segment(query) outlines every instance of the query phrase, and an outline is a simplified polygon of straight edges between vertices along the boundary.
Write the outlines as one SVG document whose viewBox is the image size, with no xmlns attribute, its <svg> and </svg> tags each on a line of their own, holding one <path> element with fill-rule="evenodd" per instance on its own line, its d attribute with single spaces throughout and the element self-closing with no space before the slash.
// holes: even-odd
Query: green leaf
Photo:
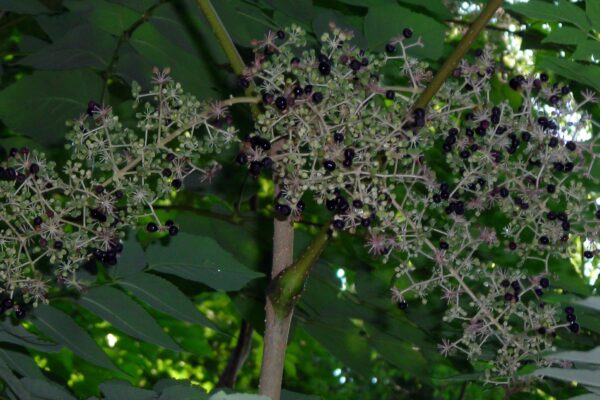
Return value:
<svg viewBox="0 0 600 400">
<path fill-rule="evenodd" d="M 251 47 L 251 39 L 262 39 L 266 32 L 270 29 L 272 24 L 268 21 L 266 16 L 256 8 L 247 6 L 246 4 L 237 0 L 220 0 L 213 3 L 218 15 L 222 20 L 228 31 L 233 41 L 238 44 L 245 47 Z"/>
<path fill-rule="evenodd" d="M 310 24 L 315 15 L 315 11 L 313 7 L 312 0 L 297 0 L 293 1 L 285 0 L 265 0 L 273 9 L 290 17 L 299 22 Z"/>
<path fill-rule="evenodd" d="M 553 29 L 542 41 L 542 43 L 555 43 L 560 44 L 575 45 L 580 43 L 586 39 L 586 33 L 579 29 L 568 26 L 564 26 L 562 27 Z"/>
<path fill-rule="evenodd" d="M 120 4 L 131 9 L 135 11 L 142 12 L 146 10 L 157 2 L 159 0 L 108 0 L 109 2 L 114 3 Z"/>
<path fill-rule="evenodd" d="M 90 22 L 95 26 L 107 32 L 117 36 L 121 35 L 125 31 L 138 19 L 142 16 L 129 8 L 104 0 L 96 0 L 93 2 L 94 10 L 90 17 Z"/>
<path fill-rule="evenodd" d="M 251 394 L 238 394 L 240 393 L 227 394 L 223 391 L 220 391 L 210 397 L 209 400 L 269 400 L 269 397 Z"/>
<path fill-rule="evenodd" d="M 452 17 L 452 15 L 442 0 L 429 0 L 425 1 L 421 0 L 399 0 L 401 3 L 415 6 L 422 7 L 427 10 L 436 15 L 440 18 L 447 19 Z"/>
<path fill-rule="evenodd" d="M 597 66 L 585 65 L 567 59 L 555 58 L 545 58 L 539 64 L 541 69 L 551 70 L 560 75 L 569 79 L 575 80 L 583 84 L 591 87 L 597 90 L 600 90 L 600 70 Z"/>
<path fill-rule="evenodd" d="M 581 300 L 580 300 L 575 303 L 597 311 L 600 311 L 600 296 L 591 296 Z"/>
<path fill-rule="evenodd" d="M 59 352 L 62 346 L 42 339 L 31 333 L 20 325 L 12 325 L 9 320 L 4 320 L 0 325 L 0 342 L 10 343 L 22 346 L 44 352 Z"/>
<path fill-rule="evenodd" d="M 12 391 L 17 397 L 17 399 L 22 400 L 28 400 L 32 399 L 31 395 L 25 388 L 22 383 L 12 372 L 4 362 L 5 361 L 0 360 L 0 377 Z"/>
<path fill-rule="evenodd" d="M 125 277 L 136 274 L 142 271 L 147 264 L 146 256 L 140 244 L 136 239 L 134 232 L 130 231 L 128 234 L 128 238 L 123 244 L 123 250 L 116 266 L 110 270 L 110 275 L 116 279 Z"/>
<path fill-rule="evenodd" d="M 206 400 L 207 396 L 205 392 L 201 389 L 196 387 L 177 385 L 173 385 L 175 386 L 170 386 L 162 390 L 159 400 Z"/>
<path fill-rule="evenodd" d="M 34 310 L 33 319 L 35 326 L 48 336 L 57 342 L 63 344 L 80 357 L 96 365 L 112 370 L 117 370 L 107 356 L 98 346 L 94 340 L 65 313 L 49 305 L 41 305 Z"/>
<path fill-rule="evenodd" d="M 29 377 L 25 377 L 21 379 L 21 381 L 28 391 L 39 399 L 48 400 L 75 400 L 75 397 L 62 387 L 56 384 L 45 380 L 35 379 Z"/>
<path fill-rule="evenodd" d="M 322 398 L 318 396 L 304 394 L 291 391 L 284 389 L 282 389 L 281 396 L 281 400 L 319 400 Z"/>
<path fill-rule="evenodd" d="M 117 282 L 120 286 L 130 291 L 137 297 L 149 305 L 175 318 L 208 327 L 212 329 L 216 329 L 214 323 L 200 313 L 193 303 L 174 285 L 168 281 L 160 277 L 150 274 L 144 273 L 141 273 L 123 278 L 123 279 Z"/>
<path fill-rule="evenodd" d="M 205 284 L 217 290 L 232 291 L 238 290 L 244 286 L 251 280 L 263 276 L 263 274 L 250 270 L 240 263 L 229 253 L 224 250 L 211 238 L 191 235 L 183 233 L 172 239 L 168 247 L 169 251 L 165 251 L 165 247 L 158 244 L 151 245 L 147 251 L 150 269 L 160 272 L 177 276 Z"/>
<path fill-rule="evenodd" d="M 23 376 L 39 379 L 45 379 L 44 375 L 31 356 L 28 354 L 17 351 L 6 349 L 0 349 L 0 358 L 6 363 L 9 368 Z"/>
<path fill-rule="evenodd" d="M 502 5 L 506 10 L 513 11 L 533 19 L 537 19 L 546 22 L 550 21 L 557 22 L 567 22 L 571 23 L 585 31 L 590 30 L 590 24 L 583 9 L 571 3 L 567 0 L 560 0 L 558 5 L 539 0 L 531 0 L 527 3 L 509 4 Z"/>
<path fill-rule="evenodd" d="M 78 303 L 101 318 L 107 321 L 130 336 L 177 351 L 181 351 L 180 347 L 168 336 L 151 316 L 137 303 L 121 291 L 111 287 L 105 286 L 100 286 L 90 290 L 78 300 Z"/>
<path fill-rule="evenodd" d="M 574 397 L 572 397 L 568 400 L 600 400 L 600 396 L 595 394 L 591 394 L 591 393 L 589 394 L 585 394 Z"/>
<path fill-rule="evenodd" d="M 404 342 L 398 338 L 377 330 L 373 329 L 370 333 L 368 341 L 381 356 L 396 367 L 406 371 L 415 376 L 426 378 L 428 375 L 428 365 L 426 360 L 420 351 L 416 351 L 410 343 Z"/>
<path fill-rule="evenodd" d="M 165 67 L 171 67 L 173 79 L 180 83 L 185 90 L 200 98 L 214 96 L 216 93 L 214 87 L 213 73 L 205 57 L 201 57 L 197 54 L 191 54 L 174 45 L 169 41 L 152 25 L 144 24 L 134 32 L 129 42 L 132 48 L 136 50 L 137 56 L 130 52 L 126 64 L 120 59 L 118 65 L 119 73 L 125 76 L 130 76 L 134 75 L 131 70 L 132 66 L 138 72 L 142 67 L 149 72 L 152 66 Z M 124 70 L 125 66 L 129 68 Z"/>
<path fill-rule="evenodd" d="M 586 0 L 586 14 L 593 28 L 598 32 L 600 32 L 600 2 L 592 0 Z"/>
<path fill-rule="evenodd" d="M 550 354 L 547 358 L 560 360 L 564 360 L 581 363 L 586 363 L 596 365 L 600 365 L 600 347 L 597 347 L 589 351 L 568 351 Z"/>
<path fill-rule="evenodd" d="M 94 72 L 87 70 L 64 72 L 51 72 L 37 71 L 0 91 L 0 118 L 10 129 L 30 136 L 43 144 L 57 143 L 63 140 L 66 130 L 65 121 L 79 116 L 86 109 L 88 101 L 99 96 L 102 88 L 102 81 Z"/>
<path fill-rule="evenodd" d="M 576 60 L 586 61 L 596 60 L 600 60 L 600 42 L 593 40 L 586 40 L 579 43 L 576 48 L 575 52 L 573 54 L 573 58 Z"/>
<path fill-rule="evenodd" d="M 91 68 L 101 70 L 106 68 L 112 56 L 112 54 L 117 44 L 117 39 L 109 34 L 102 31 L 90 25 L 80 25 L 70 31 L 59 40 L 43 48 L 39 51 L 20 60 L 19 64 L 32 67 L 36 69 L 49 70 L 69 70 L 83 68 Z"/>
<path fill-rule="evenodd" d="M 34 14 L 47 13 L 50 11 L 38 0 L 0 0 L 0 10 L 22 14 Z"/>
<path fill-rule="evenodd" d="M 600 370 L 573 369 L 551 368 L 543 368 L 535 371 L 534 374 L 540 376 L 549 377 L 565 381 L 574 381 L 583 385 L 598 386 L 600 382 Z"/>
<path fill-rule="evenodd" d="M 106 400 L 156 400 L 157 394 L 153 391 L 137 388 L 124 381 L 114 380 L 110 380 L 99 385 L 101 391 L 105 396 Z"/>
<path fill-rule="evenodd" d="M 391 5 L 379 6 L 370 8 L 364 22 L 364 31 L 371 50 L 378 51 L 382 51 L 386 43 L 393 37 L 400 35 L 404 27 L 411 27 L 415 33 L 411 43 L 419 36 L 425 47 L 414 47 L 409 50 L 409 54 L 421 58 L 436 60 L 442 56 L 445 36 L 446 26 L 432 18 L 412 11 L 398 5 Z"/>
</svg>

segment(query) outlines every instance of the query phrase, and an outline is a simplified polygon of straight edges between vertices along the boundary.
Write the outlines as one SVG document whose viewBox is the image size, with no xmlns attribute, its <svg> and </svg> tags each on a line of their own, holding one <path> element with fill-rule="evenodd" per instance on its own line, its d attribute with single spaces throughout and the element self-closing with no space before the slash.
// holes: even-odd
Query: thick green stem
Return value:
<svg viewBox="0 0 600 400">
<path fill-rule="evenodd" d="M 221 20 L 213 6 L 210 0 L 197 0 L 197 4 L 206 18 L 220 45 L 224 51 L 234 72 L 238 75 L 241 75 L 244 69 L 245 65 L 230 36 L 224 26 Z"/>
<path fill-rule="evenodd" d="M 452 73 L 462 58 L 470 48 L 472 44 L 479 34 L 485 27 L 496 11 L 501 5 L 504 0 L 489 0 L 488 4 L 472 24 L 451 55 L 446 60 L 440 69 L 415 103 L 414 108 L 425 108 L 447 79 Z"/>
<path fill-rule="evenodd" d="M 244 62 L 219 16 L 210 0 L 196 0 L 197 3 L 201 11 L 207 20 L 221 47 L 225 53 L 232 68 L 235 74 L 239 76 L 243 74 L 245 66 Z M 251 84 L 245 91 L 246 96 L 252 96 L 255 90 L 255 85 Z M 251 107 L 253 116 L 255 117 L 259 114 L 259 110 L 256 104 L 252 104 Z"/>
<path fill-rule="evenodd" d="M 300 298 L 310 272 L 327 243 L 329 236 L 329 224 L 325 224 L 321 229 L 319 233 L 313 240 L 311 244 L 298 260 L 293 264 L 279 273 L 271 282 L 267 290 L 269 298 L 275 311 L 279 318 L 284 318 L 289 315 Z"/>
</svg>

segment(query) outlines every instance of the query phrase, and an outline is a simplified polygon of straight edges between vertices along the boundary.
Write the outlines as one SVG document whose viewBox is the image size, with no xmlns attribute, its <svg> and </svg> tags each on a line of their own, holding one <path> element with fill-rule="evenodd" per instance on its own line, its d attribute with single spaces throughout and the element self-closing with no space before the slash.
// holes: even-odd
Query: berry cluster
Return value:
<svg viewBox="0 0 600 400">
<path fill-rule="evenodd" d="M 70 123 L 67 148 L 73 158 L 61 169 L 38 152 L 26 148 L 12 149 L 0 167 L 0 289 L 12 298 L 22 298 L 24 303 L 46 301 L 50 285 L 45 273 L 52 264 L 58 285 L 77 288 L 84 286 L 77 273 L 80 266 L 91 260 L 97 260 L 108 266 L 115 265 L 123 248 L 121 240 L 128 228 L 142 222 L 150 233 L 164 232 L 174 237 L 179 229 L 172 220 L 161 222 L 154 209 L 157 201 L 169 197 L 173 191 L 182 188 L 186 178 L 209 182 L 219 169 L 217 164 L 205 162 L 206 154 L 219 152 L 235 138 L 236 133 L 227 110 L 228 102 L 203 103 L 182 91 L 181 86 L 171 80 L 168 69 L 161 71 L 155 68 L 152 89 L 142 94 L 138 85 L 134 85 L 133 92 L 137 108 L 143 100 L 142 112 L 137 113 L 137 131 L 124 127 L 111 109 L 92 101 L 78 119 Z"/>
<path fill-rule="evenodd" d="M 577 103 L 567 86 L 550 85 L 547 75 L 511 79 L 507 84 L 522 96 L 518 105 L 490 103 L 491 80 L 498 75 L 489 49 L 480 49 L 474 62 L 463 61 L 426 110 L 412 105 L 431 77 L 425 65 L 407 55 L 412 47 L 423 45 L 408 29 L 388 43 L 383 54 L 370 54 L 351 45 L 352 33 L 333 26 L 330 34 L 324 34 L 320 51 L 306 50 L 303 30 L 294 26 L 283 35 L 256 42 L 255 62 L 244 71 L 244 78 L 255 83 L 258 97 L 263 99 L 264 112 L 257 120 L 254 136 L 270 142 L 269 159 L 280 190 L 274 208 L 283 216 L 291 215 L 304 196 L 310 195 L 332 213 L 332 226 L 337 230 L 364 231 L 370 253 L 398 265 L 392 296 L 402 310 L 416 297 L 424 301 L 431 292 L 441 293 L 448 303 L 447 321 L 464 325 L 462 337 L 443 340 L 442 353 L 460 352 L 471 358 L 489 361 L 488 380 L 497 383 L 512 384 L 525 357 L 544 364 L 540 354 L 549 348 L 558 328 L 556 308 L 540 300 L 550 288 L 551 260 L 568 257 L 569 240 L 577 236 L 589 239 L 592 247 L 584 256 L 594 255 L 600 228 L 596 206 L 587 188 L 599 182 L 592 172 L 598 165 L 598 140 L 579 139 L 580 132 L 589 130 L 590 119 L 581 106 L 597 99 L 590 93 L 584 93 L 584 102 Z M 507 249 L 514 259 L 509 265 L 503 259 Z M 528 277 L 523 268 L 539 271 Z M 262 44 L 269 42 L 269 52 Z"/>
</svg>

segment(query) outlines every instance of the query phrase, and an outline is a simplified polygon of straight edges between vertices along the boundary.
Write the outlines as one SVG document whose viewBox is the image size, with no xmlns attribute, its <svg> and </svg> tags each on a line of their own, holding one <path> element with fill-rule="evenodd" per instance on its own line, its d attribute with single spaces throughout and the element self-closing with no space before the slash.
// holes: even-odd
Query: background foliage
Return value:
<svg viewBox="0 0 600 400">
<path fill-rule="evenodd" d="M 164 203 L 160 213 L 177 221 L 183 234 L 153 242 L 142 232 L 130 232 L 118 265 L 108 270 L 98 264 L 81 271 L 92 283 L 82 295 L 66 289 L 51 294 L 51 303 L 30 311 L 20 326 L 11 314 L 4 314 L 0 330 L 0 373 L 6 398 L 57 399 L 100 397 L 111 399 L 204 399 L 214 389 L 236 343 L 242 319 L 253 325 L 252 350 L 235 386 L 236 391 L 255 392 L 260 364 L 265 278 L 270 266 L 272 187 L 267 180 L 251 181 L 232 162 L 235 151 L 221 156 L 226 168 L 212 186 L 187 181 L 186 191 Z M 579 336 L 559 336 L 556 343 L 564 360 L 582 363 L 582 371 L 555 370 L 543 372 L 560 380 L 545 380 L 534 387 L 508 392 L 476 383 L 478 368 L 459 358 L 443 358 L 435 347 L 445 332 L 455 328 L 442 323 L 443 301 L 436 298 L 403 312 L 391 306 L 389 289 L 394 273 L 393 266 L 381 264 L 366 253 L 361 238 L 345 236 L 328 247 L 311 276 L 305 294 L 296 311 L 284 375 L 285 399 L 504 398 L 567 398 L 587 391 L 568 382 L 576 379 L 599 395 L 596 345 L 600 331 L 598 299 L 594 297 L 593 265 L 584 265 L 579 242 L 572 242 L 572 261 L 554 267 L 557 285 L 546 301 L 576 304 L 583 331 Z M 65 159 L 64 121 L 85 112 L 89 99 L 111 104 L 126 124 L 133 121 L 130 93 L 132 80 L 148 86 L 152 66 L 171 67 L 173 77 L 198 98 L 219 98 L 242 93 L 224 55 L 193 0 L 0 0 L 0 121 L 0 152 L 24 145 L 42 150 L 59 162 Z M 378 50 L 404 26 L 410 26 L 426 45 L 413 54 L 430 62 L 434 71 L 457 43 L 465 27 L 477 14 L 483 2 L 431 0 L 221 0 L 213 2 L 243 57 L 251 59 L 250 40 L 294 22 L 311 32 L 314 42 L 331 21 L 356 31 L 356 46 Z M 588 86 L 600 91 L 600 2 L 592 0 L 574 2 L 534 0 L 506 5 L 473 49 L 494 43 L 500 63 L 494 89 L 496 100 L 512 97 L 505 78 L 522 71 L 546 70 L 556 82 L 567 80 L 576 93 Z M 307 244 L 315 224 L 326 220 L 322 211 L 311 212 L 298 227 L 297 253 Z M 236 122 L 244 134 L 252 126 L 249 110 L 237 108 Z M 210 399 L 243 399 L 220 393 Z M 588 110 L 598 116 L 598 107 Z"/>
</svg>

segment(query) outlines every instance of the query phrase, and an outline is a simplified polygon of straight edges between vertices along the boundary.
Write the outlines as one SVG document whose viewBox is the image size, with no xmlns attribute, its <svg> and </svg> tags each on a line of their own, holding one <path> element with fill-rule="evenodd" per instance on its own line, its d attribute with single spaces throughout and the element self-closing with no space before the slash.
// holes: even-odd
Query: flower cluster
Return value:
<svg viewBox="0 0 600 400">
<path fill-rule="evenodd" d="M 415 297 L 424 300 L 432 293 L 440 293 L 449 305 L 445 320 L 463 325 L 462 336 L 443 340 L 442 353 L 461 352 L 471 359 L 489 360 L 488 381 L 511 384 L 520 366 L 532 360 L 543 363 L 540 356 L 561 326 L 577 333 L 579 326 L 572 317 L 564 323 L 559 322 L 556 308 L 541 300 L 551 284 L 553 260 L 568 257 L 568 240 L 576 236 L 592 240 L 585 257 L 595 257 L 596 240 L 600 235 L 600 214 L 589 192 L 590 185 L 597 185 L 599 141 L 579 136 L 590 128 L 591 120 L 582 107 L 596 98 L 587 92 L 578 104 L 567 86 L 549 84 L 547 74 L 529 77 L 518 76 L 508 81 L 518 100 L 494 102 L 491 81 L 497 75 L 489 48 L 478 52 L 474 62 L 463 61 L 426 110 L 412 106 L 432 75 L 425 65 L 409 56 L 412 47 L 423 45 L 409 28 L 388 43 L 381 54 L 370 54 L 351 45 L 352 33 L 333 26 L 330 34 L 323 34 L 321 51 L 307 50 L 304 32 L 298 26 L 256 42 L 255 61 L 240 78 L 246 87 L 253 81 L 266 109 L 256 122 L 255 134 L 245 137 L 238 159 L 255 177 L 268 166 L 280 186 L 274 209 L 284 217 L 300 218 L 305 209 L 304 196 L 312 196 L 332 213 L 332 228 L 365 234 L 370 252 L 398 265 L 392 296 L 403 310 Z M 528 276 L 523 266 L 539 269 L 534 276 Z"/>
<path fill-rule="evenodd" d="M 124 127 L 110 109 L 91 100 L 86 111 L 77 119 L 69 123 L 68 144 L 71 160 L 61 169 L 38 152 L 24 148 L 11 150 L 7 160 L 0 165 L 0 283 L 2 292 L 25 303 L 45 301 L 49 284 L 47 271 L 51 267 L 59 284 L 69 287 L 81 288 L 76 272 L 82 264 L 95 259 L 107 265 L 115 265 L 123 248 L 121 240 L 127 228 L 143 220 L 149 233 L 161 231 L 175 236 L 179 231 L 173 221 L 161 221 L 154 210 L 155 203 L 182 187 L 185 180 L 192 175 L 201 180 L 210 180 L 219 169 L 217 164 L 205 162 L 207 154 L 219 152 L 237 136 L 227 109 L 227 101 L 213 104 L 203 103 L 182 91 L 181 86 L 171 80 L 168 69 L 162 70 L 154 69 L 153 88 L 144 94 L 136 84 L 133 88 L 135 106 L 142 109 L 137 114 L 137 130 Z"/>
</svg>

